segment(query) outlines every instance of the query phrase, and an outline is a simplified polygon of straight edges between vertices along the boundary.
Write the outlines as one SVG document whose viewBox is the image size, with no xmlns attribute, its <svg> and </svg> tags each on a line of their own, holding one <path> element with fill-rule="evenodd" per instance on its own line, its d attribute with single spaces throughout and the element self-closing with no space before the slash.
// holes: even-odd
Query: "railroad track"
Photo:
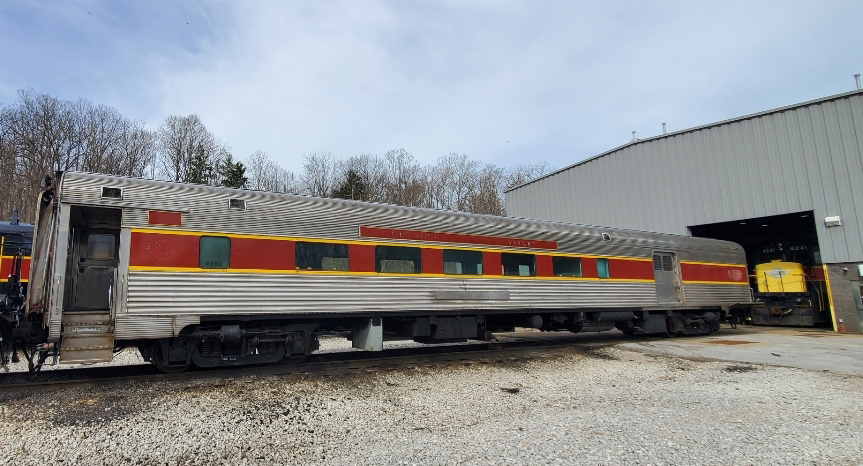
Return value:
<svg viewBox="0 0 863 466">
<path fill-rule="evenodd" d="M 168 381 L 179 381 L 214 378 L 229 378 L 307 373 L 319 373 L 430 364 L 491 358 L 508 358 L 537 357 L 563 347 L 590 349 L 614 345 L 618 342 L 579 342 L 576 346 L 573 338 L 551 339 L 521 339 L 513 341 L 458 345 L 418 347 L 390 349 L 379 352 L 336 352 L 311 355 L 302 362 L 294 365 L 281 364 L 235 367 L 201 370 L 192 370 L 177 374 L 163 374 L 158 372 L 154 366 L 146 364 L 53 370 L 40 373 L 35 379 L 28 373 L 9 373 L 0 375 L 0 393 L 7 393 L 82 388 L 118 383 Z"/>
</svg>

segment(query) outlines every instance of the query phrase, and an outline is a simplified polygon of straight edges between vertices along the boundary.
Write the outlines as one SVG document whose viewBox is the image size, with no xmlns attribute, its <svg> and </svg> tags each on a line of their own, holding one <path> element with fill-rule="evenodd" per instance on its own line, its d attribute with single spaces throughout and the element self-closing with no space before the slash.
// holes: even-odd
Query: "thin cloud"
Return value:
<svg viewBox="0 0 863 466">
<path fill-rule="evenodd" d="M 851 74 L 862 69 L 856 30 L 863 8 L 859 2 L 833 2 L 827 5 L 804 2 L 684 2 L 674 5 L 648 3 L 472 2 L 426 3 L 342 1 L 332 2 L 174 3 L 170 2 L 53 4 L 0 3 L 0 58 L 14 65 L 0 67 L 0 102 L 11 102 L 16 89 L 27 87 L 64 98 L 85 98 L 117 107 L 122 113 L 156 126 L 170 114 L 198 113 L 208 128 L 243 158 L 260 148 L 287 167 L 298 170 L 303 153 L 326 150 L 340 157 L 404 147 L 425 163 L 453 151 L 502 166 L 542 160 L 561 167 L 626 142 L 634 129 L 642 138 L 660 133 L 662 121 L 675 130 L 852 89 Z"/>
</svg>

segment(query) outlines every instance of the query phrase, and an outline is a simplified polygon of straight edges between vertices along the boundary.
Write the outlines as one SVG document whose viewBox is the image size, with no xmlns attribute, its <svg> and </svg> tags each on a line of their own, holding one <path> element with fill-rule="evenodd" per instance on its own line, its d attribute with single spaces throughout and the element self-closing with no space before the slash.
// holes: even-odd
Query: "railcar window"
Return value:
<svg viewBox="0 0 863 466">
<path fill-rule="evenodd" d="M 664 271 L 673 271 L 673 264 L 672 257 L 670 256 L 662 256 L 662 267 Z"/>
<path fill-rule="evenodd" d="M 29 237 L 18 234 L 8 234 L 6 235 L 2 235 L 2 250 L 0 250 L 0 255 L 9 256 L 20 254 L 24 256 L 30 256 L 32 247 L 32 237 Z"/>
<path fill-rule="evenodd" d="M 230 239 L 226 237 L 221 237 L 201 236 L 199 246 L 200 246 L 199 263 L 200 268 L 229 268 L 230 264 Z"/>
<path fill-rule="evenodd" d="M 376 246 L 375 249 L 376 271 L 380 273 L 402 273 L 413 274 L 420 273 L 421 269 L 421 252 L 420 248 L 412 247 Z"/>
<path fill-rule="evenodd" d="M 609 263 L 608 259 L 599 258 L 597 261 L 597 268 L 598 278 L 610 278 L 610 272 Z"/>
<path fill-rule="evenodd" d="M 478 251 L 452 250 L 443 250 L 443 266 L 444 274 L 456 274 L 479 275 L 483 274 L 482 267 L 482 252 Z"/>
<path fill-rule="evenodd" d="M 295 264 L 297 269 L 302 270 L 335 270 L 344 271 L 348 270 L 348 246 L 340 244 L 296 242 L 295 247 Z"/>
<path fill-rule="evenodd" d="M 673 271 L 673 257 L 670 255 L 653 255 L 653 266 L 654 270 L 659 271 Z"/>
<path fill-rule="evenodd" d="M 535 276 L 535 256 L 530 254 L 501 253 L 501 261 L 504 275 L 523 276 Z"/>
<path fill-rule="evenodd" d="M 90 234 L 87 239 L 87 248 L 86 253 L 88 259 L 99 260 L 110 260 L 114 258 L 115 252 L 115 238 L 113 235 L 101 234 Z"/>
<path fill-rule="evenodd" d="M 565 257 L 553 257 L 552 260 L 553 270 L 553 274 L 557 276 L 582 277 L 581 258 Z"/>
</svg>

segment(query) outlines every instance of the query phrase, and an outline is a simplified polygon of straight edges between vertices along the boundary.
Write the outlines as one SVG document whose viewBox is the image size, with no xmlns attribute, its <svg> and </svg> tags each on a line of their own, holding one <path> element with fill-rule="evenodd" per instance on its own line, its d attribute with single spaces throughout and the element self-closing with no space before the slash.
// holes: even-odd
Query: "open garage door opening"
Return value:
<svg viewBox="0 0 863 466">
<path fill-rule="evenodd" d="M 741 245 L 745 249 L 749 274 L 754 300 L 762 304 L 754 307 L 744 318 L 753 324 L 764 325 L 813 326 L 831 324 L 827 292 L 813 212 L 806 211 L 774 216 L 744 219 L 728 222 L 692 226 L 688 227 L 692 236 L 732 241 Z"/>
</svg>

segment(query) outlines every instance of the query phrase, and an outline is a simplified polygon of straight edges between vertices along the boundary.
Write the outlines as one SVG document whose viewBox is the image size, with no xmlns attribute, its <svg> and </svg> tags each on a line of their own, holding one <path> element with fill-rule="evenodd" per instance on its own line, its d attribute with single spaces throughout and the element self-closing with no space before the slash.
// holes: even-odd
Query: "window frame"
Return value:
<svg viewBox="0 0 863 466">
<path fill-rule="evenodd" d="M 297 241 L 294 245 L 294 269 L 300 271 L 340 271 L 344 272 L 350 270 L 350 258 L 348 245 L 339 243 L 319 242 Z M 320 255 L 321 265 L 320 263 L 320 268 L 314 268 L 302 267 L 299 262 L 302 255 L 299 249 L 308 246 L 341 247 L 344 248 L 344 257 L 334 256 Z M 346 267 L 343 269 L 327 269 L 323 268 L 323 258 L 329 258 L 346 259 Z"/>
<path fill-rule="evenodd" d="M 230 268 L 231 250 L 231 238 L 226 236 L 222 236 L 204 235 L 199 238 L 199 259 L 198 264 L 200 269 L 226 269 Z M 225 267 L 213 266 L 205 266 L 204 262 L 203 248 L 203 244 L 206 239 L 221 239 L 227 240 L 227 263 Z"/>
<path fill-rule="evenodd" d="M 611 274 L 610 271 L 610 264 L 609 259 L 605 258 L 597 258 L 597 277 L 601 279 L 609 279 Z M 600 264 L 601 262 L 605 264 L 604 268 L 605 272 L 604 277 L 601 271 Z"/>
<path fill-rule="evenodd" d="M 583 277 L 584 273 L 582 260 L 580 257 L 560 256 L 552 256 L 552 274 L 557 277 L 570 277 L 579 278 Z M 561 273 L 557 273 L 557 264 L 562 261 L 576 261 L 578 265 L 578 274 L 576 275 Z"/>
<path fill-rule="evenodd" d="M 446 275 L 460 275 L 479 276 L 483 275 L 483 263 L 484 257 L 482 251 L 465 250 L 455 249 L 443 249 L 442 252 L 443 273 Z M 473 255 L 475 254 L 479 256 L 479 262 L 476 263 L 477 268 L 473 269 L 479 273 L 469 273 L 465 272 L 459 273 L 450 273 L 446 272 L 446 262 L 462 264 L 462 269 L 464 269 L 464 264 L 469 264 L 474 262 L 454 261 L 447 261 L 447 254 L 462 254 Z"/>
<path fill-rule="evenodd" d="M 501 252 L 501 269 L 502 275 L 507 276 L 534 277 L 536 276 L 536 255 L 527 253 L 519 253 Z M 516 256 L 530 257 L 532 260 L 530 265 L 530 271 L 529 275 L 523 275 L 520 273 L 517 274 L 507 273 L 506 266 L 506 257 L 514 257 Z M 525 265 L 520 263 L 516 265 Z"/>
<path fill-rule="evenodd" d="M 381 273 L 405 275 L 417 275 L 422 273 L 422 248 L 417 246 L 403 246 L 375 245 L 375 270 L 377 273 Z M 385 252 L 392 252 L 398 250 L 415 252 L 415 257 L 413 258 L 414 266 L 414 272 L 404 272 L 382 271 L 383 268 L 381 264 L 383 260 L 395 261 L 400 260 L 408 261 L 408 259 L 393 258 L 387 257 L 383 257 Z"/>
</svg>

